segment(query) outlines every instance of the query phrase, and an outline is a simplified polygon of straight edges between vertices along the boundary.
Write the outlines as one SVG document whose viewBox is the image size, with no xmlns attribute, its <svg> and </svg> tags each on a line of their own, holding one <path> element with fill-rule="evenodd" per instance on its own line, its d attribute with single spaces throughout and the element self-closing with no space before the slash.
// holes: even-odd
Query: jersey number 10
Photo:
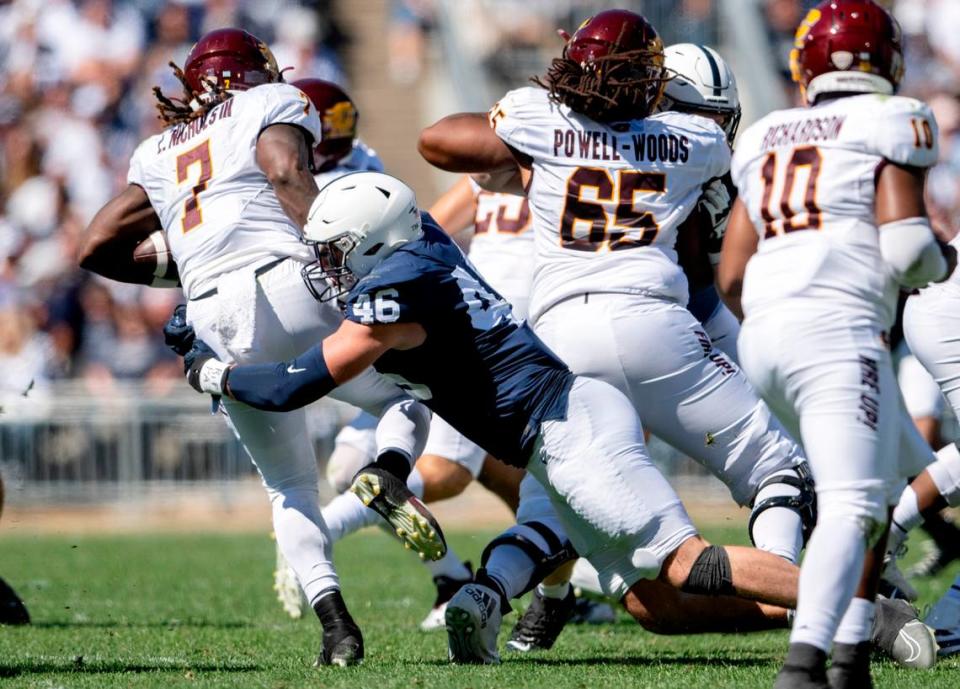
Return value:
<svg viewBox="0 0 960 689">
<path fill-rule="evenodd" d="M 208 181 L 212 178 L 212 163 L 208 139 L 197 146 L 177 156 L 176 160 L 178 185 L 187 180 L 191 166 L 199 164 L 200 172 L 197 182 L 192 189 L 192 193 L 184 203 L 182 222 L 182 229 L 184 233 L 201 224 L 203 220 L 198 195 L 206 189 Z"/>
<path fill-rule="evenodd" d="M 821 225 L 821 211 L 816 202 L 817 185 L 822 161 L 822 155 L 817 147 L 809 146 L 795 148 L 786 167 L 778 208 L 771 208 L 771 200 L 777 176 L 777 154 L 773 151 L 766 156 L 761 172 L 764 186 L 761 207 L 761 216 L 765 224 L 765 237 L 769 238 L 788 232 L 810 229 L 819 229 Z M 797 210 L 790 204 L 796 182 L 796 175 L 798 168 L 809 167 L 803 198 L 803 209 Z M 806 211 L 806 221 L 795 222 L 794 217 Z M 781 230 L 775 224 L 778 219 L 782 221 Z"/>
</svg>

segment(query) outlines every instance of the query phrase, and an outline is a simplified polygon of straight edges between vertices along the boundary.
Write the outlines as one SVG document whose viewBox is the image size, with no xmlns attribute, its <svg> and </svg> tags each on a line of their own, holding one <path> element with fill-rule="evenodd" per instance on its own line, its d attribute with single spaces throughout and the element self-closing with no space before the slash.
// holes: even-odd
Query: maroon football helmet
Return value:
<svg viewBox="0 0 960 689">
<path fill-rule="evenodd" d="M 807 102 L 814 103 L 818 95 L 826 93 L 876 93 L 891 94 L 895 92 L 902 78 L 904 69 L 900 27 L 891 14 L 872 0 L 827 0 L 811 10 L 796 31 L 794 47 L 791 53 L 791 70 L 794 81 L 798 83 Z"/>
<path fill-rule="evenodd" d="M 217 87 L 229 90 L 245 90 L 261 84 L 283 81 L 274 56 L 267 45 L 251 34 L 240 29 L 228 28 L 211 31 L 201 37 L 191 50 L 186 61 L 184 72 L 187 83 L 192 90 L 200 94 L 211 92 Z"/>
<path fill-rule="evenodd" d="M 583 22 L 566 44 L 563 56 L 586 69 L 603 70 L 605 58 L 631 52 L 629 76 L 645 84 L 642 102 L 637 104 L 640 111 L 634 113 L 634 117 L 643 117 L 653 112 L 662 95 L 665 82 L 663 44 L 654 27 L 641 15 L 625 10 L 607 10 L 594 15 Z M 617 75 L 621 79 L 627 75 Z"/>
<path fill-rule="evenodd" d="M 292 85 L 304 92 L 317 110 L 322 123 L 322 139 L 314 148 L 314 160 L 316 171 L 321 172 L 330 169 L 351 152 L 357 133 L 358 112 L 351 98 L 336 84 L 322 80 L 309 78 L 295 81 Z"/>
</svg>

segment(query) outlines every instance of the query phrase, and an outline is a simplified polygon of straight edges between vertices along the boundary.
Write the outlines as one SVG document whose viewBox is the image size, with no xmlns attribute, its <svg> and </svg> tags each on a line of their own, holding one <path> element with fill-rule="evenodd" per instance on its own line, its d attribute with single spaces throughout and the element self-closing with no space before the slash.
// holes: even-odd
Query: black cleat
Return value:
<svg viewBox="0 0 960 689">
<path fill-rule="evenodd" d="M 535 588 L 533 599 L 521 618 L 517 622 L 506 645 L 507 649 L 516 652 L 527 652 L 550 649 L 567 623 L 573 616 L 576 600 L 572 587 L 563 599 L 545 598 Z"/>
<path fill-rule="evenodd" d="M 802 643 L 790 643 L 787 658 L 776 678 L 774 689 L 830 689 L 825 670 L 826 658 L 826 653 L 814 646 Z"/>
<path fill-rule="evenodd" d="M 337 591 L 320 599 L 314 606 L 323 628 L 321 652 L 313 666 L 331 665 L 345 667 L 359 664 L 364 658 L 364 649 L 361 631 L 347 610 L 341 594 Z"/>
<path fill-rule="evenodd" d="M 355 475 L 350 491 L 359 497 L 364 504 L 375 511 L 388 522 L 407 548 L 416 551 L 422 559 L 439 560 L 446 554 L 447 548 L 440 525 L 427 508 L 409 489 L 404 481 L 384 469 L 371 465 L 362 469 Z"/>
<path fill-rule="evenodd" d="M 30 616 L 24 604 L 12 588 L 0 577 L 0 625 L 24 625 L 30 623 Z"/>
<path fill-rule="evenodd" d="M 838 643 L 834 645 L 831 667 L 826 671 L 830 689 L 872 689 L 873 685 L 870 673 L 870 664 L 871 646 L 870 642 L 862 642 L 855 645 Z"/>
</svg>

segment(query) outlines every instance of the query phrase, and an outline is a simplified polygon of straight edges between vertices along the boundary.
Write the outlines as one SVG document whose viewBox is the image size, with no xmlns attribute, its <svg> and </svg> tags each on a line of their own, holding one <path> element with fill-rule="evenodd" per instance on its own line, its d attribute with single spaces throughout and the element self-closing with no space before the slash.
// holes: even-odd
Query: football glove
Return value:
<svg viewBox="0 0 960 689">
<path fill-rule="evenodd" d="M 215 352 L 201 340 L 194 339 L 192 347 L 184 356 L 184 369 L 189 384 L 197 391 L 201 393 L 207 393 L 219 396 L 224 394 L 224 390 L 229 371 L 230 365 L 217 360 Z"/>
<path fill-rule="evenodd" d="M 173 313 L 163 328 L 165 344 L 179 356 L 185 356 L 191 349 L 194 343 L 196 335 L 194 330 L 186 321 L 186 305 L 180 304 L 175 309 Z"/>
</svg>

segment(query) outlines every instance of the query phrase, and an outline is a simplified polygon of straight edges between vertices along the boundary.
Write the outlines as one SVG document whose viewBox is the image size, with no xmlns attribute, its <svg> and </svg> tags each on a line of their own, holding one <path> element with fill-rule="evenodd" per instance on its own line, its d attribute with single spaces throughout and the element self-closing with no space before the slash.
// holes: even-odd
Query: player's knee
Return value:
<svg viewBox="0 0 960 689">
<path fill-rule="evenodd" d="M 511 547 L 520 550 L 530 561 L 533 567 L 530 579 L 516 595 L 520 595 L 530 590 L 561 565 L 577 558 L 577 554 L 562 530 L 558 531 L 547 524 L 535 521 L 515 525 L 489 543 L 481 554 L 481 567 L 485 569 L 499 547 Z"/>
<path fill-rule="evenodd" d="M 337 443 L 328 460 L 326 468 L 326 478 L 329 484 L 337 494 L 345 492 L 350 486 L 353 478 L 360 469 L 372 462 L 372 459 L 359 449 L 350 444 L 342 443 Z"/>
<path fill-rule="evenodd" d="M 732 568 L 728 553 L 724 547 L 715 545 L 708 545 L 700 553 L 690 567 L 685 582 L 681 588 L 683 592 L 701 595 L 715 596 L 736 594 L 733 584 Z"/>
<path fill-rule="evenodd" d="M 829 529 L 829 525 L 841 522 L 852 523 L 862 532 L 869 548 L 873 546 L 884 533 L 889 516 L 889 508 L 887 502 L 887 491 L 884 485 L 878 481 L 878 485 L 872 485 L 854 489 L 850 488 L 839 490 L 818 490 L 818 523 Z"/>
<path fill-rule="evenodd" d="M 762 481 L 751 503 L 751 512 L 748 529 L 751 541 L 757 547 L 758 541 L 754 533 L 758 518 L 765 512 L 774 509 L 787 509 L 796 513 L 800 520 L 802 530 L 803 542 L 807 541 L 816 523 L 817 517 L 817 508 L 815 487 L 809 470 L 805 463 L 796 467 L 775 472 Z"/>
</svg>

